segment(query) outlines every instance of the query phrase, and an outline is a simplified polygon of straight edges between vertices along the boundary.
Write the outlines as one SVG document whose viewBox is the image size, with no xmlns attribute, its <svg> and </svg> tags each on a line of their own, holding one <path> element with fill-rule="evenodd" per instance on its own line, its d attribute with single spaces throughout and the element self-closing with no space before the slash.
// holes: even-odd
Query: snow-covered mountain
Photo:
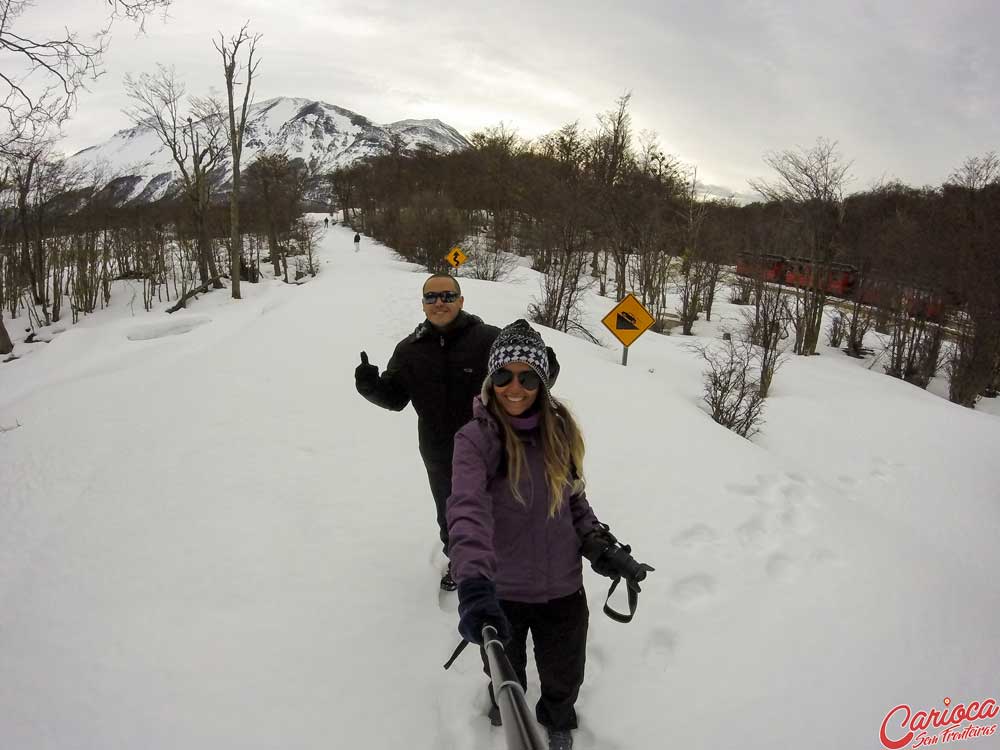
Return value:
<svg viewBox="0 0 1000 750">
<path fill-rule="evenodd" d="M 409 119 L 382 125 L 341 107 L 310 99 L 279 97 L 254 104 L 250 111 L 243 164 L 247 165 L 262 151 L 283 151 L 293 158 L 297 157 L 325 169 L 348 165 L 366 157 L 387 152 L 394 136 L 400 136 L 406 150 L 431 149 L 440 153 L 447 153 L 468 148 L 470 144 L 458 131 L 437 119 L 423 120 Z M 168 151 L 149 127 L 138 126 L 120 131 L 103 143 L 85 149 L 69 157 L 72 165 L 99 169 L 108 178 L 128 187 L 124 200 L 143 202 L 162 197 L 173 181 L 176 167 Z"/>
</svg>

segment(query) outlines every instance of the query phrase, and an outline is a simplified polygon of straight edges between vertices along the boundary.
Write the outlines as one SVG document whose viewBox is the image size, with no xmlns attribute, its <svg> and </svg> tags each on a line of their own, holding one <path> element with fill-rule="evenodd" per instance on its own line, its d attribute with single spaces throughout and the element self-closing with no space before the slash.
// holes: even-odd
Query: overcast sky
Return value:
<svg viewBox="0 0 1000 750">
<path fill-rule="evenodd" d="M 116 27 L 103 78 L 81 97 L 78 113 L 66 129 L 65 149 L 71 152 L 103 140 L 129 124 L 124 115 L 123 75 L 153 70 L 157 62 L 174 65 L 192 94 L 222 87 L 221 61 L 211 42 L 219 30 L 233 34 L 246 19 L 263 36 L 256 100 L 290 95 L 323 100 L 383 123 L 406 118 L 440 118 L 465 134 L 502 121 L 530 138 L 575 121 L 590 129 L 624 91 L 631 91 L 635 127 L 655 131 L 664 150 L 697 167 L 701 181 L 748 193 L 747 178 L 770 175 L 761 157 L 768 151 L 811 145 L 820 135 L 838 141 L 844 157 L 854 161 L 852 189 L 863 189 L 882 178 L 897 178 L 914 185 L 940 184 L 966 157 L 1000 149 L 1000 1 L 854 0 L 818 3 L 787 0 L 663 1 L 449 2 L 371 0 L 347 3 L 336 0 L 174 0 L 168 20 L 150 19 L 141 37 L 125 22 Z M 41 0 L 17 29 L 94 29 L 104 13 L 103 0 Z"/>
</svg>

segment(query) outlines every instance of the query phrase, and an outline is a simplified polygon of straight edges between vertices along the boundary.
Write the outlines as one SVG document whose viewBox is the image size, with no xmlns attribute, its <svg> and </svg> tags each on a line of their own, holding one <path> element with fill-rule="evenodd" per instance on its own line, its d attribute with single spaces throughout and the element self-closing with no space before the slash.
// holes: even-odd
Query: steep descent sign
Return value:
<svg viewBox="0 0 1000 750">
<path fill-rule="evenodd" d="M 467 260 L 467 257 L 457 245 L 451 249 L 445 259 L 454 267 L 457 268 Z"/>
<path fill-rule="evenodd" d="M 612 332 L 625 347 L 629 346 L 654 323 L 654 319 L 639 301 L 630 293 L 601 321 Z"/>
</svg>

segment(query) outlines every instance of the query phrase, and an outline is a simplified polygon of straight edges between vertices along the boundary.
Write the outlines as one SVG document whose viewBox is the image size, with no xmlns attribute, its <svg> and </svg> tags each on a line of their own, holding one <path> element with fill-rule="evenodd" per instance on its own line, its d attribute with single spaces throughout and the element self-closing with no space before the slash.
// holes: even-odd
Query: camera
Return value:
<svg viewBox="0 0 1000 750">
<path fill-rule="evenodd" d="M 590 561 L 595 572 L 599 574 L 613 579 L 624 578 L 630 588 L 639 591 L 638 583 L 645 579 L 647 572 L 655 570 L 651 566 L 638 562 L 631 555 L 631 546 L 622 545 L 610 531 L 606 524 L 599 524 L 594 530 L 587 534 L 582 541 L 582 555 Z"/>
</svg>

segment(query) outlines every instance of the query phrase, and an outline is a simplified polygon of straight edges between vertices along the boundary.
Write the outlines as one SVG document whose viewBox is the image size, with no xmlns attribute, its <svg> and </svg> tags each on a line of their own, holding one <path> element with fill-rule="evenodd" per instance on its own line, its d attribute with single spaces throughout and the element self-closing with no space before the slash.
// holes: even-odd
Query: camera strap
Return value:
<svg viewBox="0 0 1000 750">
<path fill-rule="evenodd" d="M 603 610 L 608 617 L 620 623 L 629 623 L 633 618 L 637 607 L 638 599 L 638 592 L 626 583 L 628 597 L 629 611 L 627 615 L 616 611 L 610 605 L 610 599 L 622 579 L 616 576 L 611 584 Z"/>
</svg>

